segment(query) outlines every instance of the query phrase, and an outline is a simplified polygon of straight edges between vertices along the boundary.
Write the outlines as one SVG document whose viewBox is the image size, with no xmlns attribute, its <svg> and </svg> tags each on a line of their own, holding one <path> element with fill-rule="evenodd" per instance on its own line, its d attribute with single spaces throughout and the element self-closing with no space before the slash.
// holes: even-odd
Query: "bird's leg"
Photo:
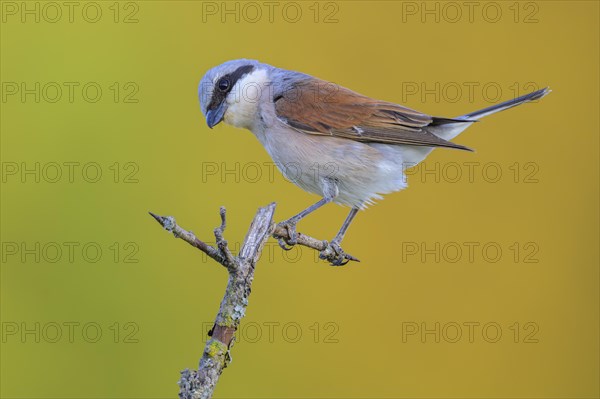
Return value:
<svg viewBox="0 0 600 399">
<path fill-rule="evenodd" d="M 288 230 L 288 239 L 284 241 L 282 238 L 278 239 L 279 244 L 284 250 L 288 250 L 292 249 L 285 244 L 294 246 L 297 242 L 297 237 L 296 226 L 297 222 L 322 206 L 331 202 L 338 196 L 339 192 L 337 179 L 327 177 L 321 179 L 321 185 L 323 192 L 323 198 L 319 201 L 291 218 L 278 224 Z"/>
<path fill-rule="evenodd" d="M 339 231 L 335 237 L 332 241 L 333 242 L 341 243 L 342 240 L 346 232 L 354 218 L 359 210 L 359 208 L 357 207 L 353 207 L 348 215 Z"/>
<path fill-rule="evenodd" d="M 333 200 L 333 198 L 329 197 L 324 197 L 319 201 L 296 215 L 278 224 L 283 227 L 287 230 L 288 234 L 288 238 L 284 240 L 282 237 L 278 239 L 279 244 L 284 250 L 288 250 L 292 249 L 286 245 L 294 246 L 297 242 L 297 238 L 296 225 L 300 220 L 319 208 Z"/>
<path fill-rule="evenodd" d="M 352 260 L 359 261 L 358 259 L 344 252 L 341 247 L 341 242 L 348 228 L 359 210 L 359 207 L 353 207 L 348 215 L 339 231 L 331 242 L 320 254 L 320 258 L 330 261 L 332 266 L 343 266 Z"/>
</svg>

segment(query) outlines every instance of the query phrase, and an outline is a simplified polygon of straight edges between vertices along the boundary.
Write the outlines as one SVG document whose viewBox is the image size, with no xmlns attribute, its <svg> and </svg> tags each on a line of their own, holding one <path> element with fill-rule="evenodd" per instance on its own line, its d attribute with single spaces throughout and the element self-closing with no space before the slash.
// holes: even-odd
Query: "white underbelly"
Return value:
<svg viewBox="0 0 600 399">
<path fill-rule="evenodd" d="M 282 174 L 289 180 L 304 190 L 324 197 L 324 179 L 336 181 L 338 190 L 334 202 L 348 206 L 364 207 L 376 200 L 381 199 L 381 195 L 401 190 L 407 187 L 405 172 L 407 162 L 420 162 L 432 150 L 427 147 L 397 146 L 382 144 L 367 144 L 345 139 L 312 135 L 287 129 L 279 129 L 264 136 L 258 136 Z"/>
</svg>

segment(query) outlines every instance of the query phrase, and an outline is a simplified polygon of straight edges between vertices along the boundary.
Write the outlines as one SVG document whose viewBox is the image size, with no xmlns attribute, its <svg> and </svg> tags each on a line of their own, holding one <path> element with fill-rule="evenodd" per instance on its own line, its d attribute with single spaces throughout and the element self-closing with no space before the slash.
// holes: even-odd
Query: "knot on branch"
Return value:
<svg viewBox="0 0 600 399">
<path fill-rule="evenodd" d="M 163 226 L 165 229 L 166 230 L 172 233 L 176 225 L 175 218 L 171 216 L 167 216 L 169 217 L 165 217 L 163 222 Z"/>
</svg>

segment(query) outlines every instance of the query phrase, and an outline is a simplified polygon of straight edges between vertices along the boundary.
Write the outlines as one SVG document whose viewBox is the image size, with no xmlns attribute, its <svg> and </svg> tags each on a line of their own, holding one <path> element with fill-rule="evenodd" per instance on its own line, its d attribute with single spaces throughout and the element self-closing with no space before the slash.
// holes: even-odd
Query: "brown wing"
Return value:
<svg viewBox="0 0 600 399">
<path fill-rule="evenodd" d="M 309 134 L 326 135 L 366 142 L 454 148 L 468 150 L 469 148 L 442 139 L 425 129 L 426 127 L 449 123 L 468 123 L 463 121 L 433 117 L 392 103 L 372 99 L 335 84 L 314 78 L 308 78 L 294 84 L 291 88 L 274 98 L 276 115 L 283 121 L 293 128 Z"/>
</svg>

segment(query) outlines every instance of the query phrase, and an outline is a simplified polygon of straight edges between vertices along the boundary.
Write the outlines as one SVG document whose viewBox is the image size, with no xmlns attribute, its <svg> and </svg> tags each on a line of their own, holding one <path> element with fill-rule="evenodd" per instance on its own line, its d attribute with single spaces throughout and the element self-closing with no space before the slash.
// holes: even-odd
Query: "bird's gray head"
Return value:
<svg viewBox="0 0 600 399">
<path fill-rule="evenodd" d="M 211 128 L 225 119 L 226 122 L 238 126 L 243 126 L 246 121 L 240 121 L 240 114 L 249 113 L 248 105 L 245 106 L 246 109 L 229 109 L 232 108 L 242 108 L 238 105 L 243 102 L 243 86 L 251 83 L 255 84 L 258 82 L 248 82 L 248 78 L 256 80 L 259 72 L 264 70 L 269 67 L 254 60 L 239 59 L 226 62 L 209 70 L 202 79 L 199 85 L 198 93 L 202 112 L 206 119 L 207 124 Z M 242 115 L 247 118 L 248 116 Z"/>
</svg>

